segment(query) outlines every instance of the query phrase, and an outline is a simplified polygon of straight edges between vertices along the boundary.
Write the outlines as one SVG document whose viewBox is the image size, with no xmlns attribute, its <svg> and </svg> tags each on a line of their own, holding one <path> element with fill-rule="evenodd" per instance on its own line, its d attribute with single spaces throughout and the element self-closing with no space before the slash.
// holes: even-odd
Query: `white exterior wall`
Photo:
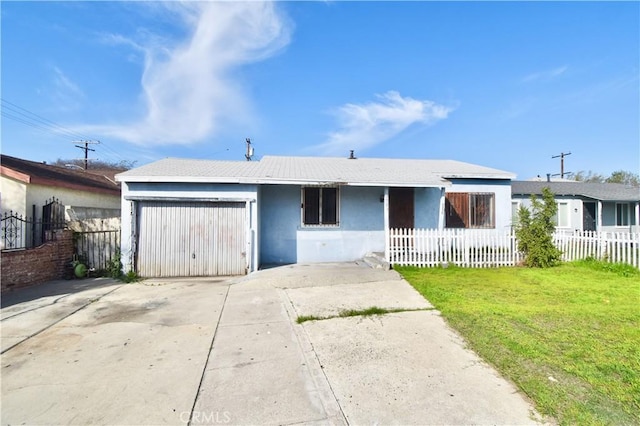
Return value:
<svg viewBox="0 0 640 426">
<path fill-rule="evenodd" d="M 35 220 L 41 219 L 42 213 L 42 208 L 51 198 L 56 198 L 60 203 L 69 208 L 78 207 L 84 208 L 105 209 L 111 210 L 116 209 L 120 209 L 120 196 L 116 195 L 109 195 L 95 192 L 33 184 L 28 184 L 9 178 L 2 176 L 1 178 L 2 212 L 11 210 L 31 218 L 32 214 L 32 206 L 36 204 L 36 215 Z"/>
<path fill-rule="evenodd" d="M 559 231 L 571 232 L 583 230 L 583 200 L 570 197 L 555 196 L 556 204 L 563 203 L 567 203 L 569 209 L 567 226 L 558 226 L 555 228 Z M 514 197 L 512 201 L 517 201 L 521 205 L 529 209 L 530 211 L 532 205 L 530 197 Z M 537 197 L 538 201 L 542 201 L 541 197 Z"/>
<path fill-rule="evenodd" d="M 247 243 L 250 247 L 247 258 L 250 272 L 257 270 L 258 261 L 257 220 L 257 186 L 253 185 L 178 183 L 150 183 L 122 182 L 121 212 L 122 216 L 121 243 L 121 259 L 125 273 L 133 269 L 133 257 L 136 241 L 136 219 L 137 200 L 150 199 L 173 201 L 205 200 L 216 201 L 227 201 L 246 202 L 248 215 L 247 222 Z"/>
<path fill-rule="evenodd" d="M 0 196 L 1 210 L 2 214 L 10 211 L 22 215 L 31 215 L 31 210 L 26 211 L 26 185 L 22 182 L 2 176 L 0 176 Z"/>
<path fill-rule="evenodd" d="M 475 193 L 495 193 L 495 231 L 506 231 L 511 229 L 511 185 L 510 180 L 494 180 L 496 181 L 481 180 L 451 179 L 452 185 L 451 187 L 446 188 L 446 193 L 464 192 Z"/>
</svg>

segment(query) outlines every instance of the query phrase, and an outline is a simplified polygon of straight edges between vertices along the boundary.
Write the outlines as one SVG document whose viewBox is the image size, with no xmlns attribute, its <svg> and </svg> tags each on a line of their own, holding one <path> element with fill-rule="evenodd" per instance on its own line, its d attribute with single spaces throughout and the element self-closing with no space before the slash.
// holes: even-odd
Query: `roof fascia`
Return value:
<svg viewBox="0 0 640 426">
<path fill-rule="evenodd" d="M 31 181 L 31 176 L 29 175 L 4 166 L 0 165 L 0 174 L 4 175 L 8 177 L 12 178 L 25 183 L 30 183 Z"/>
<path fill-rule="evenodd" d="M 109 189 L 105 188 L 101 188 L 65 182 L 63 181 L 39 178 L 34 177 L 29 184 L 34 184 L 59 188 L 63 188 L 67 189 L 84 191 L 94 193 L 98 193 L 107 195 L 120 196 L 121 192 L 119 188 Z"/>
</svg>

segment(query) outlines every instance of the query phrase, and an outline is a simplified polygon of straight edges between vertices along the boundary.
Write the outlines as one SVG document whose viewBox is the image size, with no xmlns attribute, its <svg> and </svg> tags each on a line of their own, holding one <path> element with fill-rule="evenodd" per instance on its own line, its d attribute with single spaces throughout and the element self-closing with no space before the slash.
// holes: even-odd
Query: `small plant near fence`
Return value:
<svg viewBox="0 0 640 426">
<path fill-rule="evenodd" d="M 121 261 L 121 252 L 118 247 L 114 255 L 107 264 L 107 267 L 105 271 L 105 274 L 110 277 L 128 283 L 140 281 L 141 279 L 136 272 L 132 270 L 126 273 L 126 274 L 122 272 L 123 265 Z"/>
<path fill-rule="evenodd" d="M 517 240 L 519 250 L 523 253 L 524 257 L 523 261 L 526 266 L 533 267 L 549 267 L 557 265 L 561 260 L 561 252 L 554 243 L 553 236 L 555 229 L 555 225 L 553 219 L 557 212 L 557 206 L 555 202 L 553 194 L 546 186 L 542 191 L 542 201 L 538 200 L 535 196 L 531 196 L 532 207 L 531 211 L 522 205 L 518 212 L 518 218 L 515 233 Z"/>
</svg>

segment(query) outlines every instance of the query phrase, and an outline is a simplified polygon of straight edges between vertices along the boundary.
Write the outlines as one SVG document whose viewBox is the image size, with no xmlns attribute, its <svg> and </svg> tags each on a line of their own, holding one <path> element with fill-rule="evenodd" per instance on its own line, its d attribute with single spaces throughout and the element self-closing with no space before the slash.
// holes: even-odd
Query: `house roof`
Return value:
<svg viewBox="0 0 640 426">
<path fill-rule="evenodd" d="M 291 157 L 265 156 L 259 161 L 224 161 L 169 158 L 127 171 L 116 176 L 116 180 L 131 182 L 194 182 L 268 184 L 339 184 L 357 186 L 395 186 L 442 187 L 450 185 L 447 179 L 459 178 L 482 179 L 512 179 L 516 175 L 499 170 L 451 160 L 387 159 L 365 158 L 354 159 L 323 157 Z"/>
<path fill-rule="evenodd" d="M 111 180 L 105 176 L 96 175 L 82 170 L 75 170 L 21 159 L 5 155 L 0 155 L 0 171 L 2 175 L 29 184 L 34 184 L 100 193 L 109 195 L 120 196 L 120 189 L 118 183 Z"/>
<path fill-rule="evenodd" d="M 564 196 L 577 196 L 589 198 L 602 201 L 640 201 L 640 188 L 621 184 L 607 183 L 569 182 L 565 181 L 561 182 L 517 181 L 512 181 L 512 195 L 541 195 L 543 187 L 548 187 L 555 195 Z"/>
</svg>

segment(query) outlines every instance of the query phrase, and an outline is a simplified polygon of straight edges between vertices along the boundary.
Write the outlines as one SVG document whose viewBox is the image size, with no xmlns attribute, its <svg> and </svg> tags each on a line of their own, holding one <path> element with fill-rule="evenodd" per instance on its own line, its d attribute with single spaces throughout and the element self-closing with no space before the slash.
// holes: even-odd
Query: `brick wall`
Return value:
<svg viewBox="0 0 640 426">
<path fill-rule="evenodd" d="M 63 279 L 68 272 L 67 268 L 72 259 L 74 252 L 73 231 L 67 230 L 54 231 L 56 239 L 34 249 L 10 251 L 5 251 L 0 254 L 1 272 L 1 292 L 13 289 L 39 284 L 52 280 Z"/>
</svg>

